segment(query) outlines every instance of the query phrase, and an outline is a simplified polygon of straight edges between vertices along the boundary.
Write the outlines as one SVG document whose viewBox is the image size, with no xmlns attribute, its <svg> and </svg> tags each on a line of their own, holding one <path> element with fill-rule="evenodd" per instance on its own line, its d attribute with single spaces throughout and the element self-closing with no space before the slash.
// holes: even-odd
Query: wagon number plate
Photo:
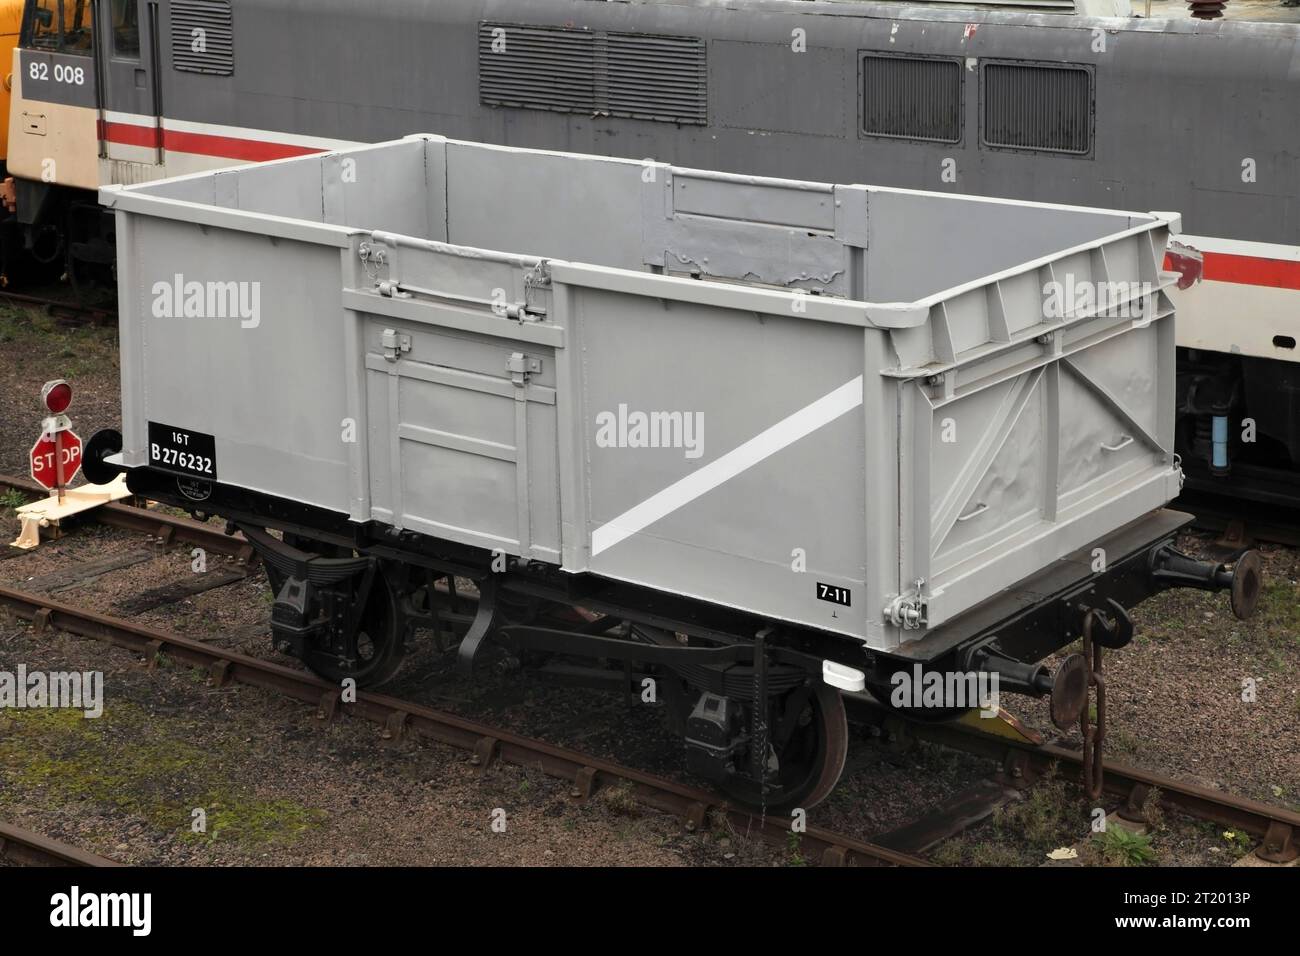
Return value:
<svg viewBox="0 0 1300 956">
<path fill-rule="evenodd" d="M 174 473 L 213 480 L 217 478 L 215 462 L 215 438 L 210 435 L 153 422 L 148 422 L 149 458 L 150 465 Z"/>
</svg>

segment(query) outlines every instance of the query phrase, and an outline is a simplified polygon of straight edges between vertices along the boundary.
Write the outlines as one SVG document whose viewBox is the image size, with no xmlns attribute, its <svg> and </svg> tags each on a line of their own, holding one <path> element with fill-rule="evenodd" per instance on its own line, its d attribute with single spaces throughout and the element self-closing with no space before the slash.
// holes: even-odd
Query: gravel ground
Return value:
<svg viewBox="0 0 1300 956">
<path fill-rule="evenodd" d="M 363 786 L 381 789 L 390 755 L 376 745 L 379 729 L 360 721 L 341 720 L 322 734 L 308 708 L 248 689 L 213 691 L 202 684 L 203 674 L 163 666 L 148 672 L 134 655 L 69 635 L 35 637 L 29 626 L 18 622 L 0 632 L 0 661 L 23 661 L 31 669 L 104 669 L 109 689 L 108 724 L 120 719 L 121 737 L 154 733 L 145 714 L 182 739 L 200 740 L 224 762 L 233 761 L 231 780 L 259 780 L 259 791 L 295 800 L 304 792 L 312 797 L 285 808 L 296 825 L 305 811 L 325 810 L 356 793 L 320 770 L 346 759 L 352 768 L 369 759 L 380 761 L 380 774 L 370 774 Z M 554 686 L 516 668 L 502 655 L 489 656 L 472 682 L 457 676 L 452 658 L 438 654 L 430 641 L 421 641 L 385 692 L 683 780 L 679 743 L 664 730 L 658 710 L 619 697 Z M 149 556 L 138 536 L 89 524 L 55 543 L 0 561 L 0 583 L 51 593 L 54 598 L 115 613 L 142 589 L 192 577 L 189 553 L 183 550 Z M 922 807 L 966 786 L 991 768 L 986 762 L 926 746 L 907 754 L 893 754 L 864 741 L 833 799 L 810 814 L 810 823 L 847 830 L 863 838 L 906 822 Z M 797 844 L 772 849 L 719 826 L 687 838 L 673 820 L 635 808 L 616 791 L 595 802 L 608 810 L 609 850 L 619 851 L 635 840 L 648 841 L 645 857 L 609 859 L 589 846 L 575 858 L 594 863 L 669 862 L 748 864 L 802 863 Z M 219 645 L 291 665 L 294 661 L 272 652 L 267 638 L 270 594 L 260 573 L 246 580 L 135 616 L 138 622 L 189 634 Z M 135 790 L 159 787 L 180 793 L 167 759 L 154 772 L 144 765 L 125 779 L 126 797 L 95 789 L 94 800 L 111 805 L 93 820 L 96 829 L 130 826 L 109 849 L 125 844 L 134 852 L 140 839 L 164 848 L 140 861 L 207 862 L 187 835 L 167 831 L 180 809 L 168 804 L 169 816 L 140 821 L 119 816 L 126 809 L 137 815 Z M 510 777 L 516 799 L 535 791 L 564 833 L 589 820 L 590 811 L 567 800 L 568 785 L 504 766 L 488 775 Z M 62 724 L 49 728 L 37 723 L 22 751 L 91 753 L 90 742 L 105 740 Z M 313 823 L 291 841 L 274 840 L 254 862 L 348 862 L 349 856 L 320 857 Z M 24 793 L 18 805 L 48 807 L 62 821 L 62 801 L 99 770 L 76 762 L 66 771 L 74 780 Z M 69 585 L 66 571 L 111 553 L 144 552 L 139 563 Z M 473 782 L 464 754 L 434 745 L 420 746 L 417 752 L 434 754 L 435 763 L 420 771 L 447 788 L 441 776 L 449 767 Z M 53 768 L 19 760 L 0 745 L 0 772 L 21 784 L 44 780 Z M 555 830 L 537 835 L 517 860 L 562 863 L 549 838 L 571 838 Z M 371 854 L 364 833 L 321 833 L 328 846 L 351 846 L 357 854 Z M 329 755 L 324 748 L 344 732 L 355 750 L 361 738 L 373 756 Z M 215 729 L 212 744 L 202 731 L 203 714 L 211 712 Z M 242 734 L 250 742 L 246 751 L 220 745 Z M 217 862 L 248 862 L 238 846 Z M 42 734 L 73 735 L 53 747 Z M 453 791 L 457 805 L 473 802 L 462 789 Z M 232 815 L 242 821 L 252 812 L 240 803 Z M 17 523 L 0 518 L 0 530 L 7 534 Z M 440 836 L 428 852 L 447 852 Z M 492 858 L 465 852 L 465 863 Z M 214 557 L 209 574 L 227 563 Z M 12 815 L 0 796 L 0 816 Z M 668 846 L 671 857 L 652 851 Z"/>
<path fill-rule="evenodd" d="M 126 652 L 64 634 L 34 636 L 26 624 L 0 624 L 0 667 L 20 660 L 33 669 L 101 669 L 110 685 L 106 717 L 88 722 L 40 712 L 0 712 L 0 816 L 127 861 L 146 863 L 381 863 L 678 864 L 800 864 L 798 844 L 772 849 L 717 825 L 687 836 L 675 821 L 635 807 L 617 790 L 581 807 L 568 798 L 568 785 L 519 768 L 495 767 L 480 776 L 462 753 L 437 745 L 379 746 L 376 726 L 346 719 L 322 728 L 308 708 L 247 687 L 212 690 L 196 673 L 166 665 L 150 670 Z M 1232 620 L 1223 596 L 1173 591 L 1141 607 L 1135 644 L 1108 656 L 1111 755 L 1128 762 L 1294 808 L 1300 798 L 1296 748 L 1300 681 L 1300 560 L 1292 549 L 1269 548 L 1265 558 L 1271 581 L 1260 617 L 1245 625 Z M 665 731 L 656 708 L 615 696 L 557 687 L 516 668 L 502 655 L 489 656 L 475 682 L 463 681 L 428 639 L 417 642 L 387 692 L 667 775 L 681 776 L 680 744 Z M 61 329 L 0 309 L 0 472 L 24 473 L 26 451 L 40 426 L 39 386 L 50 377 L 69 377 L 77 391 L 73 419 L 82 438 L 117 421 L 118 390 L 115 344 L 109 331 Z M 32 553 L 0 556 L 0 582 L 50 591 L 57 598 L 119 614 L 139 591 L 192 577 L 189 552 L 152 550 L 141 537 L 88 524 Z M 864 738 L 855 743 L 842 785 L 809 821 L 866 838 L 904 823 L 991 772 L 990 762 L 923 744 L 901 751 Z M 1086 832 L 1091 809 L 1076 789 L 1051 780 L 986 824 L 934 851 L 936 862 L 1038 865 L 1049 849 L 1074 843 Z M 268 646 L 269 590 L 261 574 L 133 617 L 255 655 L 287 662 Z M 1173 818 L 1155 820 L 1151 863 L 1228 863 L 1245 849 L 1217 828 Z M 130 552 L 138 562 L 93 579 L 71 582 L 59 572 L 105 556 Z M 1006 704 L 1029 724 L 1054 734 L 1043 705 L 1015 697 Z M 190 833 L 190 814 L 199 807 L 207 812 L 208 833 Z M 490 813 L 506 810 L 506 834 L 491 832 Z M 4 507 L 0 532 L 13 538 L 18 524 Z M 1242 679 L 1255 680 L 1256 700 L 1241 701 Z M 1208 539 L 1188 538 L 1187 550 L 1208 549 Z M 213 556 L 209 574 L 227 563 Z"/>
<path fill-rule="evenodd" d="M 84 441 L 104 427 L 120 428 L 120 380 L 115 329 L 83 328 L 64 328 L 37 310 L 12 306 L 0 299 L 0 473 L 23 476 L 28 474 L 28 452 L 40 434 L 41 420 L 48 414 L 41 402 L 40 391 L 44 381 L 65 377 L 74 388 L 74 398 L 70 411 L 75 431 Z M 36 295 L 50 290 L 32 290 Z"/>
<path fill-rule="evenodd" d="M 1257 613 L 1250 621 L 1240 622 L 1231 614 L 1226 595 L 1187 590 L 1165 592 L 1135 609 L 1136 636 L 1130 647 L 1107 653 L 1108 753 L 1116 760 L 1264 802 L 1300 810 L 1300 584 L 1300 553 L 1290 547 L 1262 545 L 1266 583 Z M 1017 701 L 1016 713 L 1043 733 L 1056 736 L 1044 702 Z M 1211 536 L 1188 534 L 1178 544 L 1186 552 L 1208 556 L 1215 553 Z M 1064 739 L 1078 742 L 1077 731 Z"/>
<path fill-rule="evenodd" d="M 202 672 L 166 665 L 148 671 L 130 654 L 90 641 L 57 634 L 35 638 L 27 626 L 0 626 L 0 655 L 47 669 L 103 670 L 108 704 L 98 720 L 63 711 L 0 711 L 0 813 L 5 819 L 122 861 L 148 865 L 306 864 L 389 865 L 668 865 L 722 863 L 738 859 L 724 833 L 687 834 L 671 819 L 639 808 L 615 792 L 579 806 L 568 795 L 569 785 L 528 769 L 497 765 L 480 774 L 460 751 L 437 745 L 382 746 L 375 725 L 346 719 L 322 727 L 309 707 L 243 686 L 215 690 L 205 685 Z M 746 848 L 748 862 L 766 862 L 766 848 Z M 196 810 L 205 813 L 206 832 L 193 833 Z M 504 823 L 504 832 L 493 831 L 494 812 Z"/>
</svg>

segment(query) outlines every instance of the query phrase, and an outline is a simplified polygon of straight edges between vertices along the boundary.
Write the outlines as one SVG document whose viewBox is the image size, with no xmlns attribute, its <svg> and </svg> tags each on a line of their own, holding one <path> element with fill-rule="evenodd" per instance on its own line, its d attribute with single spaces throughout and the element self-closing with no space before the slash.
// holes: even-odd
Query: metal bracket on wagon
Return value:
<svg viewBox="0 0 1300 956">
<path fill-rule="evenodd" d="M 434 240 L 425 240 L 376 230 L 367 241 L 359 244 L 357 254 L 373 282 L 374 291 L 385 298 L 410 299 L 419 296 L 488 310 L 496 315 L 520 322 L 545 320 L 550 308 L 551 272 L 549 260 L 517 256 L 460 246 Z M 419 275 L 439 271 L 431 263 L 448 258 L 461 261 L 477 260 L 521 271 L 520 277 L 511 279 L 507 284 L 515 287 L 516 281 L 524 286 L 522 301 L 509 302 L 504 299 L 504 288 L 496 290 L 490 298 L 468 295 L 443 288 L 429 288 L 401 279 L 401 272 L 412 271 Z M 387 277 L 381 278 L 378 270 L 387 270 Z M 399 260 L 406 268 L 399 268 Z"/>
<path fill-rule="evenodd" d="M 491 638 L 501 623 L 498 613 L 497 603 L 498 581 L 496 575 L 490 575 L 477 583 L 479 591 L 479 601 L 474 619 L 468 631 L 462 639 L 457 656 L 458 671 L 465 676 L 472 676 L 476 658 L 485 642 Z"/>
<path fill-rule="evenodd" d="M 507 370 L 510 375 L 512 383 L 516 388 L 523 388 L 528 384 L 528 380 L 531 375 L 541 373 L 542 363 L 541 359 L 527 356 L 520 352 L 513 352 L 507 362 Z"/>
<path fill-rule="evenodd" d="M 1078 634 L 1090 633 L 1093 640 L 1102 647 L 1117 649 L 1127 646 L 1134 636 L 1135 627 L 1127 609 L 1117 600 L 1110 598 L 1100 608 L 1081 603 L 1071 603 L 1068 608 L 1075 615 L 1071 623 L 1071 633 Z"/>
<path fill-rule="evenodd" d="M 908 329 L 920 327 L 928 321 L 930 313 L 930 305 L 914 303 L 886 303 L 880 304 L 872 303 L 865 309 L 868 320 L 877 328 L 888 329 Z"/>
<path fill-rule="evenodd" d="M 913 584 L 913 589 L 897 596 L 884 608 L 883 616 L 886 623 L 908 630 L 924 628 L 928 625 L 928 603 L 925 593 L 926 579 L 919 579 Z"/>
<path fill-rule="evenodd" d="M 528 314 L 538 317 L 545 317 L 549 311 L 545 296 L 552 289 L 552 279 L 549 260 L 542 259 L 524 276 L 525 296 L 525 310 Z"/>
<path fill-rule="evenodd" d="M 1152 551 L 1150 570 L 1153 579 L 1167 587 L 1189 587 L 1208 591 L 1229 590 L 1232 611 L 1238 619 L 1245 620 L 1252 617 L 1257 607 L 1263 584 L 1262 562 L 1259 552 L 1253 549 L 1243 552 L 1230 569 L 1227 564 L 1202 561 L 1178 551 L 1170 542 Z"/>
</svg>

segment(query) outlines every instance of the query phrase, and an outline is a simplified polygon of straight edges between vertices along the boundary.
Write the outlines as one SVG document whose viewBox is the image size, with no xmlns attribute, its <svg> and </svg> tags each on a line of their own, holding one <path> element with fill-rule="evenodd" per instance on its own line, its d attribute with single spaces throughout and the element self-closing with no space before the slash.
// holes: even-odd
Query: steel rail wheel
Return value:
<svg viewBox="0 0 1300 956">
<path fill-rule="evenodd" d="M 750 808 L 762 808 L 771 813 L 786 813 L 796 808 L 808 809 L 823 801 L 832 791 L 840 779 L 848 752 L 849 734 L 844 701 L 837 690 L 818 681 L 792 691 L 780 698 L 772 709 L 769 731 L 767 780 L 764 793 L 754 779 L 736 774 L 719 786 L 723 793 Z"/>
</svg>

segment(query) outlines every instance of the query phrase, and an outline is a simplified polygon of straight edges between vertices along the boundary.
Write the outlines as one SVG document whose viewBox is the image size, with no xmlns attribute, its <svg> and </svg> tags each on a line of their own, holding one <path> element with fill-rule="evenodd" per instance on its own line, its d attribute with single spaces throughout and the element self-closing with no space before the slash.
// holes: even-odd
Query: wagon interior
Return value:
<svg viewBox="0 0 1300 956">
<path fill-rule="evenodd" d="M 642 161 L 487 146 L 420 136 L 405 141 L 206 173 L 133 188 L 137 192 L 262 215 L 364 231 L 375 230 L 516 255 L 545 257 L 638 271 L 666 271 L 655 264 L 669 250 L 656 248 L 655 210 L 647 207 L 648 186 L 676 173 L 671 200 L 676 217 L 691 224 L 691 241 L 718 254 L 713 264 L 703 255 L 670 256 L 666 272 L 801 289 L 876 303 L 915 301 L 1121 231 L 1141 221 L 1125 212 L 1061 206 L 872 186 L 856 187 L 866 198 L 851 210 L 836 210 L 837 195 L 829 185 L 676 170 Z M 848 230 L 866 250 L 860 281 L 848 288 L 827 280 L 832 273 L 803 275 L 797 253 L 787 257 L 788 271 L 781 271 L 782 248 L 825 239 L 827 254 L 841 255 L 840 237 Z M 766 261 L 775 263 L 775 273 L 756 275 L 746 267 L 731 275 L 724 264 Z M 709 219 L 734 224 L 737 228 L 710 234 Z"/>
</svg>

